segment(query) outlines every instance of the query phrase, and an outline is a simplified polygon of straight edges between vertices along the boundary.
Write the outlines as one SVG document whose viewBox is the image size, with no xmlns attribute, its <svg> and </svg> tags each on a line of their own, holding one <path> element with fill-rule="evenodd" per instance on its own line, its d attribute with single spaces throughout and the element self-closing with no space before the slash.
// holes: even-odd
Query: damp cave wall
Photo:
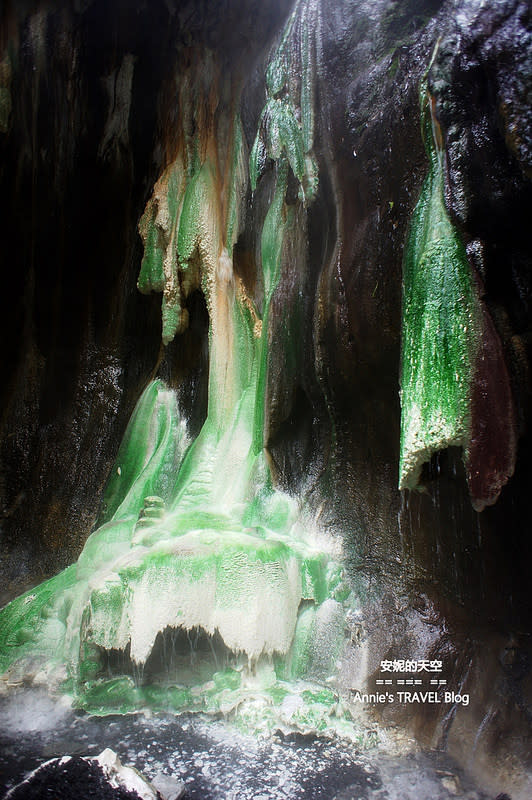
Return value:
<svg viewBox="0 0 532 800">
<path fill-rule="evenodd" d="M 409 657 L 422 640 L 425 654 L 444 655 L 461 680 L 482 649 L 490 651 L 488 674 L 507 682 L 503 702 L 510 706 L 527 681 L 532 617 L 529 586 L 530 384 L 532 265 L 528 222 L 532 206 L 531 21 L 527 2 L 511 0 L 488 5 L 464 0 L 321 2 L 316 71 L 316 153 L 320 170 L 319 194 L 307 214 L 305 235 L 289 244 L 280 285 L 273 302 L 267 409 L 268 446 L 277 481 L 299 492 L 322 523 L 343 538 L 350 579 L 365 604 L 364 631 L 377 668 L 379 657 Z M 1 77 L 12 105 L 0 141 L 3 370 L 0 425 L 1 559 L 6 599 L 75 561 L 97 516 L 100 496 L 133 406 L 149 378 L 158 373 L 175 387 L 195 433 L 206 411 L 207 311 L 199 293 L 189 298 L 190 328 L 162 351 L 160 343 L 160 296 L 141 296 L 135 287 L 143 249 L 136 224 L 172 149 L 176 77 L 196 49 L 209 48 L 242 95 L 241 108 L 246 139 L 251 147 L 265 98 L 264 71 L 266 55 L 292 7 L 286 0 L 203 2 L 78 2 L 4 3 L 0 21 Z M 486 471 L 509 458 L 511 432 L 517 437 L 514 472 L 495 503 L 478 513 L 471 504 L 460 452 L 454 448 L 436 455 L 424 469 L 422 490 L 398 492 L 402 257 L 410 219 L 429 165 L 420 135 L 418 87 L 439 37 L 439 56 L 430 77 L 446 145 L 446 206 L 464 241 L 492 325 L 489 336 L 497 370 L 479 388 L 486 446 L 480 457 Z M 259 233 L 268 203 L 267 174 L 247 202 L 246 224 L 235 249 L 235 268 L 260 304 Z M 510 728 L 526 716 L 526 691 L 520 709 L 504 718 Z M 499 400 L 504 386 L 510 387 L 511 407 Z"/>
<path fill-rule="evenodd" d="M 7 52 L 11 111 L 5 132 L 0 135 L 0 162 L 2 193 L 1 236 L 6 287 L 2 294 L 3 351 L 1 476 L 2 508 L 1 558 L 5 579 L 4 600 L 75 561 L 97 516 L 100 497 L 130 415 L 143 388 L 157 372 L 178 389 L 193 434 L 198 432 L 207 408 L 207 314 L 204 299 L 197 293 L 189 301 L 191 322 L 188 330 L 163 353 L 161 349 L 160 297 L 140 295 L 136 285 L 143 249 L 137 226 L 152 189 L 172 150 L 177 108 L 176 76 L 187 67 L 196 49 L 214 49 L 225 68 L 242 76 L 262 54 L 288 12 L 288 3 L 209 4 L 108 2 L 52 2 L 3 4 L 0 32 L 3 57 Z"/>
</svg>

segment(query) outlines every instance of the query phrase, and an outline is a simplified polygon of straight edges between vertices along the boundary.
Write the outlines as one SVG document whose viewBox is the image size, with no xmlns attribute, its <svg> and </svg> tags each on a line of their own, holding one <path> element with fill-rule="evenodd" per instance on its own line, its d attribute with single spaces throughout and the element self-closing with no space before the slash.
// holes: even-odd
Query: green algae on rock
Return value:
<svg viewBox="0 0 532 800">
<path fill-rule="evenodd" d="M 464 246 L 448 215 L 444 195 L 444 154 L 440 127 L 436 118 L 431 97 L 424 81 L 420 91 L 423 136 L 430 161 L 430 168 L 413 215 L 404 256 L 403 275 L 403 312 L 401 378 L 401 429 L 399 489 L 415 488 L 419 485 L 422 465 L 435 453 L 450 446 L 461 446 L 466 452 L 470 438 L 472 381 L 482 323 L 482 309 Z"/>
</svg>

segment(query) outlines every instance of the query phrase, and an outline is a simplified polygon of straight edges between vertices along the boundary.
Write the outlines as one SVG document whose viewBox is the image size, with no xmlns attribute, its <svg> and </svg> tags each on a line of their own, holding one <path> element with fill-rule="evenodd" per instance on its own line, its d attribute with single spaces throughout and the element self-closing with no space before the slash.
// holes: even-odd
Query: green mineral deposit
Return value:
<svg viewBox="0 0 532 800">
<path fill-rule="evenodd" d="M 145 249 L 138 281 L 138 289 L 144 293 L 163 291 L 162 310 L 162 340 L 166 344 L 172 340 L 176 333 L 183 331 L 188 322 L 187 312 L 182 308 L 183 298 L 178 273 L 178 263 L 177 240 L 180 215 L 186 183 L 185 171 L 182 160 L 178 157 L 163 173 L 156 185 L 153 194 L 139 223 L 139 231 L 143 240 Z M 191 281 L 189 277 L 189 289 L 194 288 Z"/>
<path fill-rule="evenodd" d="M 342 720 L 331 718 L 332 691 L 305 682 L 309 670 L 317 683 L 333 675 L 344 633 L 343 613 L 353 602 L 338 561 L 304 522 L 295 499 L 274 487 L 264 448 L 264 405 L 268 375 L 269 319 L 271 302 L 280 280 L 287 237 L 295 231 L 296 211 L 285 202 L 290 168 L 303 187 L 302 205 L 308 201 L 308 157 L 312 136 L 312 115 L 307 107 L 303 129 L 297 119 L 293 100 L 282 95 L 295 52 L 305 59 L 303 81 L 311 81 L 308 23 L 298 49 L 294 44 L 295 16 L 285 30 L 277 65 L 269 70 L 267 151 L 275 163 L 275 189 L 262 229 L 261 250 L 264 296 L 261 320 L 233 272 L 232 253 L 240 228 L 240 218 L 247 187 L 247 161 L 239 117 L 234 117 L 226 165 L 219 167 L 205 154 L 214 149 L 186 144 L 198 156 L 192 170 L 189 154 L 178 154 L 158 180 L 139 227 L 146 248 L 138 282 L 141 291 L 164 291 L 163 339 L 168 342 L 180 328 L 186 294 L 195 286 L 202 286 L 209 309 L 209 376 L 207 417 L 197 438 L 191 442 L 174 393 L 158 378 L 145 387 L 129 423 L 104 493 L 98 521 L 76 564 L 0 610 L 0 665 L 8 681 L 32 680 L 72 694 L 75 705 L 94 714 L 123 713 L 145 708 L 200 711 L 237 715 L 243 726 L 257 730 L 279 724 L 322 732 L 335 730 Z M 290 696 L 297 696 L 298 711 L 293 719 L 287 717 Z M 312 103 L 312 91 L 301 91 L 303 105 Z M 316 642 L 328 643 L 317 655 Z M 306 5 L 300 0 L 295 10 L 300 14 Z"/>
<path fill-rule="evenodd" d="M 261 115 L 257 135 L 250 154 L 250 177 L 251 187 L 254 192 L 258 181 L 265 169 L 268 158 L 277 161 L 286 159 L 300 187 L 299 196 L 305 202 L 312 202 L 317 192 L 317 167 L 312 152 L 314 129 L 314 110 L 315 50 L 316 22 L 311 11 L 311 3 L 299 0 L 287 22 L 279 44 L 270 57 L 266 72 L 267 101 Z M 300 77 L 296 82 L 293 78 L 296 74 Z"/>
<path fill-rule="evenodd" d="M 241 209 L 247 185 L 247 169 L 244 144 L 244 136 L 239 115 L 235 113 L 233 121 L 233 138 L 231 156 L 231 167 L 230 172 L 231 176 L 228 193 L 228 204 L 225 240 L 228 248 L 232 249 L 238 238 Z"/>
<path fill-rule="evenodd" d="M 401 427 L 399 488 L 416 488 L 420 480 L 421 467 L 434 453 L 453 445 L 467 449 L 470 433 L 470 412 L 472 377 L 477 350 L 481 315 L 480 305 L 464 246 L 448 215 L 444 198 L 444 154 L 439 125 L 433 111 L 425 80 L 420 91 L 423 136 L 431 166 L 410 224 L 410 230 L 404 256 L 403 275 L 403 310 L 401 371 Z"/>
<path fill-rule="evenodd" d="M 170 501 L 175 474 L 190 443 L 185 423 L 180 417 L 175 394 L 167 390 L 161 380 L 155 380 L 148 385 L 129 422 L 117 456 L 116 463 L 106 486 L 98 521 L 100 525 L 113 519 L 133 515 L 137 516 L 145 501 L 151 495 L 160 496 L 162 504 Z"/>
<path fill-rule="evenodd" d="M 206 161 L 200 169 L 189 182 L 185 192 L 181 214 L 179 221 L 179 231 L 177 241 L 177 248 L 181 268 L 186 269 L 200 242 L 202 233 L 202 226 L 206 209 L 212 212 L 208 215 L 208 220 L 214 221 L 214 213 L 210 207 L 210 200 L 214 187 L 214 174 L 210 164 Z"/>
</svg>

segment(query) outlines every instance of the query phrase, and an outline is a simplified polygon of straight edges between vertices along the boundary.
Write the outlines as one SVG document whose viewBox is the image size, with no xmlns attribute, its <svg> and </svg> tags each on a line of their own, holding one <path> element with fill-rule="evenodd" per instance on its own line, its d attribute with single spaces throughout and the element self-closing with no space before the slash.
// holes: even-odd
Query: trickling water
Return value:
<svg viewBox="0 0 532 800">
<path fill-rule="evenodd" d="M 482 736 L 491 723 L 497 712 L 496 712 L 492 703 L 488 708 L 477 730 L 469 758 L 471 766 L 474 762 L 478 746 Z"/>
</svg>

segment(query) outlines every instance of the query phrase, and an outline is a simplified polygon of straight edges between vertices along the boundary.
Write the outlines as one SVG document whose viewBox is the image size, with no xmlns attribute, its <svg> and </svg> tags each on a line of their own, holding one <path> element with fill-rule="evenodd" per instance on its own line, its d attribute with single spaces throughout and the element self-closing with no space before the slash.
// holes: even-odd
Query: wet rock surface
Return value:
<svg viewBox="0 0 532 800">
<path fill-rule="evenodd" d="M 523 568 L 531 549 L 524 531 L 530 465 L 527 459 L 531 269 L 525 217 L 530 206 L 529 152 L 530 24 L 526 3 L 511 0 L 488 7 L 466 2 L 348 3 L 339 8 L 319 7 L 316 142 L 320 172 L 318 197 L 309 212 L 307 257 L 304 240 L 296 243 L 273 302 L 268 425 L 268 441 L 279 481 L 301 488 L 318 507 L 328 494 L 321 518 L 343 532 L 356 573 L 382 575 L 401 586 L 419 578 L 438 581 L 444 592 L 509 626 L 530 618 L 530 600 Z M 2 401 L 2 561 L 7 597 L 74 561 L 96 517 L 101 492 L 135 401 L 160 361 L 158 298 L 140 296 L 135 285 L 142 253 L 136 226 L 171 144 L 174 114 L 173 71 L 187 54 L 187 42 L 215 49 L 224 64 L 246 75 L 244 127 L 251 146 L 265 94 L 262 60 L 289 10 L 284 2 L 274 14 L 243 2 L 237 33 L 234 16 L 181 3 L 153 6 L 146 26 L 146 9 L 105 9 L 101 3 L 87 3 L 64 12 L 5 14 L 5 36 L 11 40 L 10 71 L 12 106 L 9 131 L 1 135 L 4 240 L 15 243 L 10 269 L 15 284 L 1 315 L 9 341 Z M 460 459 L 446 452 L 427 465 L 422 481 L 427 495 L 397 493 L 402 256 L 409 219 L 428 168 L 419 129 L 418 86 L 440 35 L 439 52 L 430 75 L 446 147 L 449 208 L 465 236 L 471 263 L 486 286 L 488 367 L 478 378 L 476 459 L 493 473 L 495 490 L 511 470 L 512 403 L 516 411 L 521 442 L 515 473 L 497 505 L 478 518 L 471 510 Z M 189 303 L 190 328 L 167 349 L 158 372 L 181 389 L 182 406 L 197 431 L 206 410 L 206 308 L 194 292 Z M 248 214 L 248 226 L 237 245 L 236 267 L 252 292 L 264 203 L 259 191 Z M 288 324 L 291 351 L 275 344 Z M 249 22 L 257 12 L 264 23 L 259 36 Z M 499 534 L 501 527 L 514 531 L 510 546 Z"/>
<path fill-rule="evenodd" d="M 407 658 L 420 643 L 449 655 L 458 685 L 490 664 L 475 713 L 454 725 L 455 752 L 481 754 L 488 732 L 493 749 L 527 750 L 530 733 L 530 676 L 526 666 L 532 611 L 529 577 L 532 548 L 529 532 L 532 294 L 529 218 L 531 203 L 530 9 L 524 0 L 483 3 L 450 0 L 319 3 L 316 155 L 320 166 L 319 191 L 300 240 L 294 242 L 273 305 L 268 444 L 280 483 L 300 491 L 330 531 L 343 534 L 348 569 L 372 629 L 369 658 L 374 667 L 386 654 Z M 199 292 L 189 298 L 190 328 L 161 353 L 158 297 L 141 297 L 135 288 L 142 252 L 136 226 L 157 177 L 171 156 L 176 115 L 174 72 L 189 58 L 191 45 L 214 50 L 225 67 L 247 82 L 243 123 L 250 147 L 266 94 L 262 61 L 289 11 L 289 3 L 204 4 L 162 1 L 145 4 L 90 2 L 41 5 L 31 11 L 6 3 L 0 25 L 0 131 L 1 239 L 9 245 L 10 292 L 3 292 L 1 314 L 6 351 L 1 392 L 1 559 L 5 600 L 74 562 L 97 516 L 100 496 L 133 406 L 154 372 L 179 389 L 182 405 L 196 433 L 205 417 L 207 373 L 207 310 Z M 445 144 L 446 206 L 462 236 L 486 309 L 486 361 L 474 397 L 476 461 L 485 473 L 491 500 L 515 467 L 496 504 L 478 514 L 471 505 L 461 453 L 452 449 L 435 455 L 423 470 L 421 492 L 397 492 L 400 407 L 399 394 L 402 259 L 408 224 L 428 167 L 419 128 L 418 87 L 439 39 L 439 47 L 428 79 Z M 236 246 L 235 269 L 259 304 L 262 287 L 256 285 L 257 244 L 272 184 L 267 175 L 248 209 L 248 225 Z M 415 727 L 421 737 L 431 714 L 416 714 Z M 513 650 L 523 654 L 519 676 L 508 660 Z M 416 639 L 418 612 L 431 636 Z M 288 329 L 291 351 L 278 344 Z M 493 756 L 491 745 L 479 766 L 483 769 Z"/>
<path fill-rule="evenodd" d="M 121 787 L 114 788 L 110 786 L 101 767 L 93 762 L 78 756 L 55 759 L 45 763 L 24 781 L 12 789 L 7 796 L 11 800 L 35 800 L 53 794 L 59 795 L 64 800 L 73 800 L 85 797 L 97 797 L 103 800 L 140 800 L 137 791 L 129 791 Z"/>
</svg>

